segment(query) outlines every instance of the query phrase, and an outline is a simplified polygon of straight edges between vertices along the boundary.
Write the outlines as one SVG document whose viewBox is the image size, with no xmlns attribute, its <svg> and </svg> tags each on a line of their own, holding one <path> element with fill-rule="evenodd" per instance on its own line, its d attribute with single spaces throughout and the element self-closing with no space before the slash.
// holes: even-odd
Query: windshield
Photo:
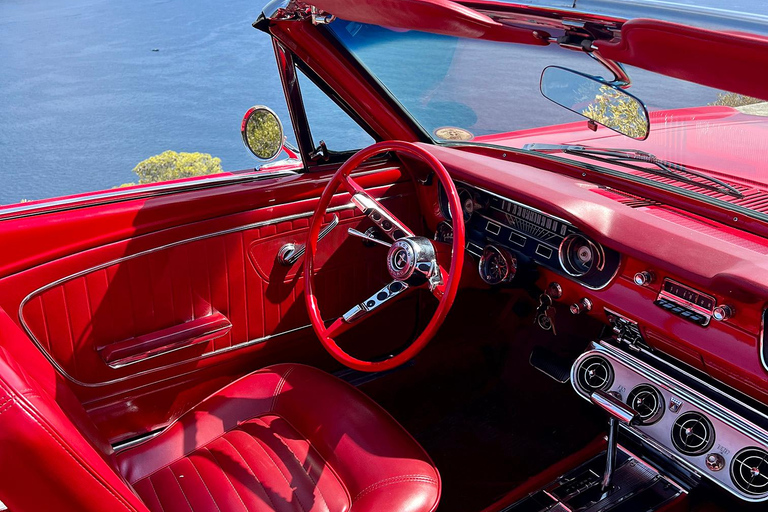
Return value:
<svg viewBox="0 0 768 512">
<path fill-rule="evenodd" d="M 634 140 L 601 126 L 593 132 L 584 118 L 555 104 L 542 96 L 539 87 L 542 70 L 548 66 L 562 66 L 582 73 L 612 78 L 604 67 L 584 53 L 565 50 L 555 45 L 544 47 L 509 44 L 391 29 L 341 20 L 337 20 L 328 26 L 338 39 L 391 94 L 435 142 L 468 140 L 521 148 L 530 143 L 571 144 L 609 148 L 642 150 L 662 159 L 738 180 L 767 182 L 763 164 L 768 145 L 768 109 L 762 101 L 709 88 L 631 67 L 626 68 L 633 83 L 628 91 L 645 103 L 650 115 L 650 133 L 647 140 Z"/>
</svg>

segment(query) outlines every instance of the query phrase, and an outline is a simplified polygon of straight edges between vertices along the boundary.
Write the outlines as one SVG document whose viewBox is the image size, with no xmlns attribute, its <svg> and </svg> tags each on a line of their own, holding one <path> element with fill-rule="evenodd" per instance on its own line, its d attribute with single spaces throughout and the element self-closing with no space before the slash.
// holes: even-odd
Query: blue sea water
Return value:
<svg viewBox="0 0 768 512">
<path fill-rule="evenodd" d="M 222 159 L 224 170 L 246 169 L 259 165 L 243 146 L 238 131 L 242 114 L 253 104 L 268 104 L 287 123 L 288 117 L 269 37 L 250 26 L 260 13 L 264 0 L 0 0 L 0 204 L 15 203 L 22 199 L 38 199 L 109 188 L 136 179 L 131 170 L 139 161 L 166 150 L 207 152 Z M 313 121 L 313 136 L 348 138 L 349 128 L 317 115 Z M 765 10 L 761 0 L 734 0 L 747 11 L 753 2 L 756 8 Z M 533 106 L 523 116 L 538 116 Z M 518 96 L 519 105 L 534 104 Z M 598 4 L 610 0 L 582 0 Z M 538 96 L 537 88 L 530 88 L 530 94 Z M 715 7 L 720 2 L 706 0 Z"/>
</svg>

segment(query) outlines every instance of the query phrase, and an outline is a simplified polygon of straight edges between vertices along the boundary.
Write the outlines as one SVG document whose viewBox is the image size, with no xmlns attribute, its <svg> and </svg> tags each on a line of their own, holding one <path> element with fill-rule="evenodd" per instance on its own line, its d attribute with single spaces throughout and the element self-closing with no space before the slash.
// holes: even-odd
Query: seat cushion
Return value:
<svg viewBox="0 0 768 512">
<path fill-rule="evenodd" d="M 427 454 L 397 422 L 375 403 L 353 387 L 320 370 L 300 365 L 277 365 L 253 373 L 233 383 L 203 401 L 156 437 L 116 455 L 119 469 L 152 512 L 205 511 L 367 511 L 372 510 L 429 511 L 436 508 L 440 492 L 439 474 Z"/>
</svg>

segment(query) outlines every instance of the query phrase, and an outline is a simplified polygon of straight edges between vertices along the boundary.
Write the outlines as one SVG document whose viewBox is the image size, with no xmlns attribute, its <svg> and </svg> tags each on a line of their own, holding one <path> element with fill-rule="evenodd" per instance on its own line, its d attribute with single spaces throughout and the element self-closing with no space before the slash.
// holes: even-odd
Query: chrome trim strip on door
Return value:
<svg viewBox="0 0 768 512">
<path fill-rule="evenodd" d="M 198 236 L 174 242 L 126 256 L 98 265 L 64 277 L 35 290 L 26 296 L 20 303 L 18 316 L 21 326 L 29 337 L 57 371 L 73 383 L 85 387 L 98 387 L 110 385 L 151 373 L 163 370 L 223 353 L 238 348 L 242 348 L 266 341 L 271 338 L 309 327 L 309 325 L 253 340 L 205 354 L 198 357 L 147 370 L 115 379 L 94 383 L 83 382 L 71 376 L 48 352 L 32 332 L 24 318 L 23 310 L 25 305 L 37 295 L 66 282 L 105 268 L 142 256 L 189 243 L 219 236 L 312 216 L 314 211 L 291 215 L 275 219 L 253 223 L 229 229 Z M 327 208 L 327 212 L 334 212 L 356 208 L 354 204 L 350 202 L 336 207 Z M 390 196 L 380 199 L 385 200 L 395 196 Z"/>
</svg>

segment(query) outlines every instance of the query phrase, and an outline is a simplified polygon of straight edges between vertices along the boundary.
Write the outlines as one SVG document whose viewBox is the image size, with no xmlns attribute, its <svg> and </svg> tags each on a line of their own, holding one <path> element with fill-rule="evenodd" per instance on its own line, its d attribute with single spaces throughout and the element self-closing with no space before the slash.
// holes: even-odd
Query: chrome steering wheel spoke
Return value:
<svg viewBox="0 0 768 512">
<path fill-rule="evenodd" d="M 368 217 L 385 233 L 393 240 L 395 241 L 401 238 L 414 236 L 413 232 L 385 207 L 378 201 L 372 197 L 349 176 L 343 176 L 343 184 L 346 189 L 351 195 L 351 201 L 360 211 Z"/>
</svg>

